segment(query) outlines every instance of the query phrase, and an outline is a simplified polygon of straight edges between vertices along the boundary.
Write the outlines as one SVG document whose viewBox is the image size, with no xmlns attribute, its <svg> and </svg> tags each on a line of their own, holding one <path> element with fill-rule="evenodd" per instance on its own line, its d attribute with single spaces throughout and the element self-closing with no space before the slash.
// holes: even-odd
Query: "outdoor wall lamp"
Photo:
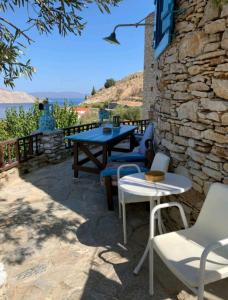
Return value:
<svg viewBox="0 0 228 300">
<path fill-rule="evenodd" d="M 104 40 L 112 44 L 119 45 L 120 45 L 120 42 L 117 40 L 116 35 L 116 29 L 120 27 L 136 27 L 136 28 L 140 26 L 152 26 L 155 24 L 151 23 L 143 23 L 141 22 L 145 20 L 145 17 L 144 19 L 137 23 L 123 24 L 119 24 L 115 26 L 113 32 L 108 36 L 104 38 Z"/>
</svg>

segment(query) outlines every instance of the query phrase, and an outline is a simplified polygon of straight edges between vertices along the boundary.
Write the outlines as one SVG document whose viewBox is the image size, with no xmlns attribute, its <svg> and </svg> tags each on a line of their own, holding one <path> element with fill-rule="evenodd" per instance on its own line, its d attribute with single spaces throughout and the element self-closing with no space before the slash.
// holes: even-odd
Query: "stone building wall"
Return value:
<svg viewBox="0 0 228 300">
<path fill-rule="evenodd" d="M 153 99 L 153 91 L 151 83 L 151 78 L 153 78 L 154 71 L 153 68 L 154 61 L 152 44 L 153 32 L 153 26 L 146 26 L 145 29 L 145 37 L 144 58 L 144 63 L 143 84 L 143 95 L 144 103 L 143 107 L 144 111 L 147 116 L 147 117 L 152 118 L 153 116 L 151 115 L 153 111 L 152 107 L 150 107 L 152 103 L 151 104 L 151 99 Z M 146 19 L 146 23 L 149 24 L 153 24 L 154 20 L 154 15 L 152 12 Z"/>
<path fill-rule="evenodd" d="M 213 0 L 195 0 L 187 1 L 177 0 L 175 10 L 183 9 L 181 14 L 175 16 L 175 28 L 172 42 L 158 60 L 154 61 L 152 55 L 152 35 L 150 30 L 146 29 L 145 62 L 145 81 L 144 106 L 149 115 L 153 115 L 153 120 L 157 123 L 156 134 L 157 141 L 160 149 L 169 153 L 172 159 L 172 168 L 190 177 L 193 182 L 193 188 L 188 194 L 184 194 L 181 198 L 189 214 L 189 218 L 194 221 L 201 207 L 210 184 L 215 181 L 228 183 L 228 57 L 228 4 L 221 7 L 216 6 Z"/>
</svg>

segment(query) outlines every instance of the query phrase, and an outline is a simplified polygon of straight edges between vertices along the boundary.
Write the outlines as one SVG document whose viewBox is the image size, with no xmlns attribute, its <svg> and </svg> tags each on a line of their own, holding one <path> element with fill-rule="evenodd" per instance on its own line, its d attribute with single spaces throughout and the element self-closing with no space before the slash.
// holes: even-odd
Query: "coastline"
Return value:
<svg viewBox="0 0 228 300">
<path fill-rule="evenodd" d="M 21 106 L 26 110 L 28 110 L 33 107 L 34 102 L 18 102 L 18 101 L 13 103 L 5 102 L 4 103 L 0 102 L 0 119 L 4 119 L 6 109 L 14 108 L 17 109 Z M 67 99 L 68 103 L 73 106 L 77 106 L 78 105 L 84 101 L 84 98 L 74 98 L 70 99 Z M 63 107 L 65 99 L 49 99 L 49 102 L 52 104 L 56 103 Z"/>
</svg>

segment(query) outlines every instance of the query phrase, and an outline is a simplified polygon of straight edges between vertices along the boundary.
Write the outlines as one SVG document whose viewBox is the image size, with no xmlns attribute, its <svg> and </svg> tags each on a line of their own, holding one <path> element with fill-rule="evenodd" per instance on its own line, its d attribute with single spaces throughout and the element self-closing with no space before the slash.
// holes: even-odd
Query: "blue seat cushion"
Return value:
<svg viewBox="0 0 228 300">
<path fill-rule="evenodd" d="M 147 127 L 143 136 L 141 140 L 140 139 L 139 148 L 138 152 L 142 154 L 143 155 L 145 155 L 146 151 L 146 146 L 145 142 L 149 139 L 149 140 L 153 140 L 154 130 L 154 124 L 152 123 L 150 123 Z"/>
<path fill-rule="evenodd" d="M 108 167 L 101 171 L 100 176 L 101 174 L 101 177 L 113 176 L 117 176 L 117 172 L 118 166 L 114 166 L 112 167 Z M 134 167 L 127 167 L 122 169 L 121 170 L 120 175 L 123 176 L 125 176 L 130 174 L 137 173 L 137 169 Z M 145 172 L 148 171 L 148 168 L 144 167 L 140 167 L 141 172 Z"/>
<path fill-rule="evenodd" d="M 146 157 L 142 153 L 136 152 L 131 152 L 129 153 L 122 153 L 120 154 L 112 155 L 109 157 L 109 161 L 113 161 L 126 162 L 145 161 Z"/>
</svg>

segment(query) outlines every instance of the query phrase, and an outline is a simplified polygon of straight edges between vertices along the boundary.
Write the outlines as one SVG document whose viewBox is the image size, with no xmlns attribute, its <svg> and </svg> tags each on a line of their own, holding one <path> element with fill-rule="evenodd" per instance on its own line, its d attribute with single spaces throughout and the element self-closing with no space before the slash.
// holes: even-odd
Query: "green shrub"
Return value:
<svg viewBox="0 0 228 300">
<path fill-rule="evenodd" d="M 126 107 L 119 105 L 114 109 L 112 111 L 110 116 L 119 115 L 121 120 L 137 120 L 141 119 L 141 108 L 139 107 Z"/>
<path fill-rule="evenodd" d="M 0 140 L 4 140 L 14 138 L 22 137 L 30 134 L 34 131 L 38 129 L 39 118 L 41 114 L 38 101 L 30 108 L 27 112 L 22 105 L 19 109 L 11 108 L 6 110 L 6 116 L 4 120 L 0 120 Z M 69 127 L 78 124 L 78 118 L 77 114 L 73 109 L 73 107 L 69 105 L 67 101 L 65 101 L 63 106 L 56 104 L 53 105 L 53 114 L 55 118 L 57 128 Z"/>
<path fill-rule="evenodd" d="M 115 86 L 115 80 L 111 78 L 109 79 L 107 79 L 104 85 L 105 88 L 109 88 L 113 86 Z"/>
</svg>

